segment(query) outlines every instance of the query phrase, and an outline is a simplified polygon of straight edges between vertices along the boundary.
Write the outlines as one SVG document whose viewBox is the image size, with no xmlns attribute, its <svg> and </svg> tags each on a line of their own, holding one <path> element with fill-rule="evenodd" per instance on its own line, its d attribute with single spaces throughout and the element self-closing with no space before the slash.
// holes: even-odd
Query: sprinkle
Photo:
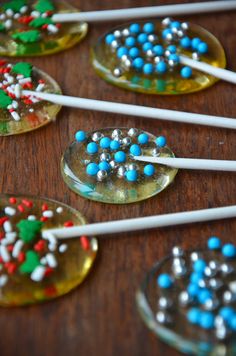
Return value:
<svg viewBox="0 0 236 356">
<path fill-rule="evenodd" d="M 42 281 L 43 278 L 46 270 L 47 269 L 43 266 L 37 266 L 34 271 L 33 271 L 31 275 L 31 279 L 36 282 L 38 282 Z"/>
<path fill-rule="evenodd" d="M 22 248 L 24 244 L 25 243 L 21 240 L 17 240 L 15 244 L 14 245 L 13 252 L 12 250 L 12 255 L 14 258 L 18 258 Z"/>
<path fill-rule="evenodd" d="M 67 221 L 64 223 L 64 227 L 70 227 L 74 226 L 74 223 L 71 221 Z"/>
<path fill-rule="evenodd" d="M 56 265 L 58 265 L 55 257 L 52 253 L 48 253 L 46 256 L 47 264 L 48 262 L 49 267 L 54 268 L 58 266 Z"/>
<path fill-rule="evenodd" d="M 17 236 L 16 232 L 7 232 L 4 239 L 1 240 L 1 243 L 4 245 L 8 245 L 14 243 L 17 237 Z"/>
<path fill-rule="evenodd" d="M 20 121 L 21 118 L 19 114 L 15 111 L 11 112 L 11 115 L 15 121 Z"/>
<path fill-rule="evenodd" d="M 58 207 L 56 210 L 57 213 L 60 214 L 63 212 L 63 208 L 62 207 Z"/>
<path fill-rule="evenodd" d="M 4 231 L 7 232 L 12 232 L 12 226 L 10 222 L 11 221 L 5 221 L 3 224 Z"/>
<path fill-rule="evenodd" d="M 9 262 L 10 260 L 10 255 L 8 251 L 6 246 L 2 245 L 0 245 L 0 255 L 4 262 Z"/>
<path fill-rule="evenodd" d="M 16 213 L 16 209 L 15 209 L 11 207 L 7 207 L 4 209 L 5 213 L 6 214 L 12 216 L 14 216 Z"/>
<path fill-rule="evenodd" d="M 8 276 L 6 275 L 1 275 L 0 278 L 0 288 L 1 288 L 6 285 L 6 284 L 8 280 Z"/>
<path fill-rule="evenodd" d="M 85 236 L 81 236 L 80 238 L 80 242 L 83 249 L 87 251 L 88 250 L 90 249 L 90 243 L 87 237 Z"/>
<path fill-rule="evenodd" d="M 16 98 L 19 99 L 21 98 L 21 88 L 20 84 L 16 84 L 15 86 L 14 93 Z"/>
<path fill-rule="evenodd" d="M 53 211 L 49 210 L 47 210 L 43 212 L 43 216 L 48 218 L 52 218 L 54 215 Z"/>
<path fill-rule="evenodd" d="M 68 248 L 69 247 L 65 244 L 63 244 L 59 246 L 59 252 L 62 253 L 66 252 L 66 251 Z"/>
<path fill-rule="evenodd" d="M 29 215 L 28 218 L 28 220 L 33 221 L 37 220 L 36 219 L 36 216 L 32 215 Z"/>
</svg>

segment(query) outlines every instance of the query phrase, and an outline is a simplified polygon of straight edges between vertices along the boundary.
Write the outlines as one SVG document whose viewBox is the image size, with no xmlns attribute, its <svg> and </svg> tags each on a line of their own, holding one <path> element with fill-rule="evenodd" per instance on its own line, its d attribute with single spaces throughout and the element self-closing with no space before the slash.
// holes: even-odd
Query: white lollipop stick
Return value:
<svg viewBox="0 0 236 356">
<path fill-rule="evenodd" d="M 236 1 L 234 0 L 229 1 L 225 0 L 223 1 L 211 1 L 207 2 L 195 3 L 157 6 L 126 9 L 108 10 L 102 11 L 80 12 L 76 13 L 54 14 L 52 17 L 53 21 L 58 22 L 69 22 L 80 21 L 93 22 L 106 21 L 119 20 L 136 19 L 141 18 L 170 16 L 181 15 L 181 16 L 191 14 L 204 13 L 209 12 L 228 11 L 236 8 Z"/>
<path fill-rule="evenodd" d="M 45 93 L 46 92 L 38 92 L 23 90 L 22 94 L 26 96 L 33 96 L 37 98 L 51 102 L 58 105 L 66 106 L 88 110 L 92 110 L 106 112 L 139 117 L 145 117 L 147 118 L 194 124 L 198 124 L 208 126 L 221 127 L 231 129 L 236 129 L 236 119 L 224 117 L 206 115 L 163 109 L 119 103 L 89 99 Z"/>
<path fill-rule="evenodd" d="M 225 69 L 220 68 L 207 64 L 207 63 L 194 60 L 186 56 L 181 55 L 180 58 L 180 63 L 182 64 L 198 70 L 211 75 L 217 78 L 236 84 L 236 73 Z"/>
<path fill-rule="evenodd" d="M 67 228 L 63 228 L 44 230 L 41 235 L 45 238 L 49 236 L 54 236 L 59 239 L 72 238 L 85 235 L 88 236 L 110 234 L 113 238 L 115 233 L 142 230 L 170 226 L 200 222 L 236 217 L 236 206 L 230 206 L 226 207 L 214 208 L 209 209 L 190 211 L 144 217 L 131 219 L 121 220 L 99 223 L 77 226 Z"/>
<path fill-rule="evenodd" d="M 160 157 L 138 156 L 134 156 L 134 159 L 140 161 L 152 163 L 161 164 L 171 167 L 185 169 L 202 170 L 225 171 L 230 171 L 235 172 L 236 170 L 236 161 L 224 160 L 197 159 L 182 158 Z"/>
</svg>

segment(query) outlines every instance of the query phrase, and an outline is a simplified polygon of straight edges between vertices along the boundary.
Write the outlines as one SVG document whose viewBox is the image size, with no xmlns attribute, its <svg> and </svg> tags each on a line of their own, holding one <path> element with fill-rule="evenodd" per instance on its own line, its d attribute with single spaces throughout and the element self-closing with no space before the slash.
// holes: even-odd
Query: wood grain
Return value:
<svg viewBox="0 0 236 356">
<path fill-rule="evenodd" d="M 178 355 L 178 353 L 161 342 L 145 327 L 138 314 L 135 302 L 135 293 L 146 271 L 160 258 L 170 251 L 171 247 L 177 244 L 185 248 L 203 246 L 210 235 L 218 235 L 225 241 L 235 241 L 236 219 L 174 228 L 168 228 L 120 235 L 114 240 L 111 235 L 100 239 L 100 253 L 93 272 L 81 286 L 68 295 L 50 303 L 23 308 L 1 309 L 0 328 L 0 355 L 8 356 L 19 355 L 49 356 L 56 355 L 140 356 L 147 355 Z M 158 196 L 138 204 L 123 206 L 113 206 L 91 202 L 79 197 L 69 190 L 62 180 L 60 173 L 60 157 L 78 129 L 94 129 L 111 125 L 122 126 L 136 126 L 157 134 L 161 133 L 167 136 L 170 145 L 178 156 L 221 159 L 236 159 L 235 132 L 229 130 L 155 121 L 132 117 L 128 117 L 71 109 L 63 109 L 58 118 L 57 122 L 32 133 L 14 137 L 0 138 L 0 145 L 2 155 L 0 162 L 0 187 L 2 192 L 34 194 L 56 199 L 81 210 L 90 222 L 95 222 L 163 213 L 235 204 L 236 187 L 234 174 L 181 171 L 172 186 Z M 88 60 L 91 46 L 95 43 L 98 37 L 113 27 L 113 23 L 90 25 L 89 34 L 82 43 L 68 51 L 45 58 L 30 59 L 32 63 L 46 71 L 59 82 L 64 92 L 71 95 L 158 107 L 225 116 L 236 117 L 236 91 L 232 84 L 220 82 L 209 89 L 195 94 L 173 97 L 150 96 L 123 91 L 104 82 L 96 76 Z M 190 16 L 188 20 L 203 26 L 218 37 L 223 44 L 227 54 L 228 68 L 236 71 L 236 36 L 236 11 L 225 13 Z M 120 0 L 114 3 L 109 0 L 77 1 L 68 1 L 85 11 L 173 3 L 181 1 L 167 0 L 158 1 L 152 0 Z"/>
</svg>

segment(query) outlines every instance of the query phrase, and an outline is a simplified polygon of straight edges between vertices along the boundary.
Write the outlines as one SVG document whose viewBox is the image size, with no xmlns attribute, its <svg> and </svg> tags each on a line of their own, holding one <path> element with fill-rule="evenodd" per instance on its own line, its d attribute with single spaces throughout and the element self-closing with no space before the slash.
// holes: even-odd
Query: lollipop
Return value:
<svg viewBox="0 0 236 356">
<path fill-rule="evenodd" d="M 63 13 L 77 11 L 67 3 L 48 0 L 29 1 L 25 0 L 11 0 L 1 6 L 0 23 L 0 54 L 6 56 L 33 56 L 46 55 L 58 52 L 71 47 L 80 41 L 87 34 L 87 25 L 84 23 L 64 24 L 62 25 L 53 21 L 52 16 L 55 11 Z"/>
<path fill-rule="evenodd" d="M 235 269 L 236 247 L 231 243 L 222 244 L 221 240 L 214 236 L 208 240 L 207 247 L 203 250 L 185 251 L 176 246 L 172 249 L 172 253 L 161 260 L 148 273 L 137 295 L 137 301 L 140 313 L 146 324 L 164 341 L 187 354 L 221 354 L 223 349 L 225 354 L 235 354 L 236 346 L 235 340 L 236 324 L 236 311 L 235 307 L 236 295 Z"/>
<path fill-rule="evenodd" d="M 196 60 L 200 60 L 214 66 L 224 68 L 226 63 L 224 51 L 221 45 L 214 36 L 199 26 L 166 18 L 162 22 L 158 21 L 152 22 L 140 22 L 123 25 L 116 28 L 101 38 L 99 40 L 93 49 L 92 58 L 92 62 L 96 71 L 102 78 L 115 85 L 134 91 L 152 94 L 183 94 L 198 91 L 207 87 L 215 83 L 217 79 L 208 73 L 200 72 L 192 68 L 191 62 L 185 65 L 185 56 L 194 58 L 193 64 Z"/>
<path fill-rule="evenodd" d="M 83 235 L 79 241 L 71 240 L 60 243 L 53 236 L 43 237 L 41 232 L 45 229 L 63 227 L 70 227 L 74 225 L 80 225 L 86 222 L 84 217 L 78 212 L 68 206 L 51 200 L 33 197 L 21 196 L 14 196 L 2 195 L 0 207 L 1 211 L 0 226 L 0 232 L 1 236 L 0 243 L 0 287 L 1 291 L 0 296 L 0 305 L 5 306 L 12 306 L 21 305 L 39 302 L 55 298 L 68 292 L 82 282 L 93 264 L 97 251 L 97 240 L 93 237 L 89 239 Z"/>
<path fill-rule="evenodd" d="M 63 177 L 67 185 L 77 193 L 86 198 L 107 203 L 123 204 L 135 202 L 146 199 L 157 194 L 166 188 L 174 180 L 178 168 L 236 171 L 236 161 L 227 161 L 174 158 L 174 154 L 166 144 L 166 138 L 161 135 L 157 137 L 147 132 L 134 128 L 129 129 L 125 128 L 108 128 L 90 132 L 78 131 L 75 135 L 75 140 L 66 150 L 62 158 L 61 167 Z"/>
</svg>

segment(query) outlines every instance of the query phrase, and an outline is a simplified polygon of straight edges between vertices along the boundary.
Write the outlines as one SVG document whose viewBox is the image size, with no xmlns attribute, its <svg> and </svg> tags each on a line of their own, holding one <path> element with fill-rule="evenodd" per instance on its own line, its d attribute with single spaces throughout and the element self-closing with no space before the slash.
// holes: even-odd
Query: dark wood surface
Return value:
<svg viewBox="0 0 236 356">
<path fill-rule="evenodd" d="M 93 271 L 82 285 L 66 296 L 49 303 L 22 308 L 8 309 L 1 308 L 0 327 L 0 355 L 32 355 L 37 356 L 68 355 L 135 356 L 167 354 L 173 356 L 179 353 L 158 340 L 146 327 L 140 318 L 135 302 L 135 293 L 146 272 L 154 262 L 169 252 L 172 246 L 177 244 L 185 248 L 204 246 L 207 239 L 212 234 L 220 236 L 224 241 L 235 241 L 236 219 L 232 220 L 124 234 L 100 238 L 100 252 Z M 178 156 L 223 159 L 236 159 L 235 132 L 229 130 L 155 121 L 132 117 L 128 117 L 64 108 L 55 123 L 34 132 L 14 137 L 1 138 L 0 187 L 2 192 L 41 195 L 66 203 L 80 210 L 90 222 L 95 222 L 165 213 L 235 204 L 236 187 L 235 182 L 235 174 L 186 171 L 179 172 L 174 184 L 159 195 L 141 203 L 124 206 L 114 206 L 91 202 L 79 197 L 69 190 L 62 180 L 60 172 L 60 157 L 78 129 L 89 129 L 110 126 L 135 126 L 157 134 L 161 133 L 167 136 L 169 144 Z M 35 58 L 30 61 L 44 70 L 57 80 L 65 93 L 71 95 L 194 112 L 232 117 L 236 117 L 236 94 L 235 87 L 228 83 L 220 82 L 209 89 L 195 94 L 172 97 L 149 96 L 125 91 L 109 85 L 96 76 L 89 62 L 90 49 L 100 35 L 109 30 L 115 24 L 105 23 L 90 26 L 88 35 L 83 42 L 72 49 L 62 53 L 44 58 Z M 236 71 L 236 12 L 232 11 L 227 13 L 189 16 L 188 20 L 204 27 L 214 34 L 223 43 L 227 56 L 228 68 Z M 181 1 L 129 0 L 120 0 L 113 3 L 109 0 L 77 1 L 68 1 L 84 10 L 96 10 L 172 3 Z"/>
</svg>

